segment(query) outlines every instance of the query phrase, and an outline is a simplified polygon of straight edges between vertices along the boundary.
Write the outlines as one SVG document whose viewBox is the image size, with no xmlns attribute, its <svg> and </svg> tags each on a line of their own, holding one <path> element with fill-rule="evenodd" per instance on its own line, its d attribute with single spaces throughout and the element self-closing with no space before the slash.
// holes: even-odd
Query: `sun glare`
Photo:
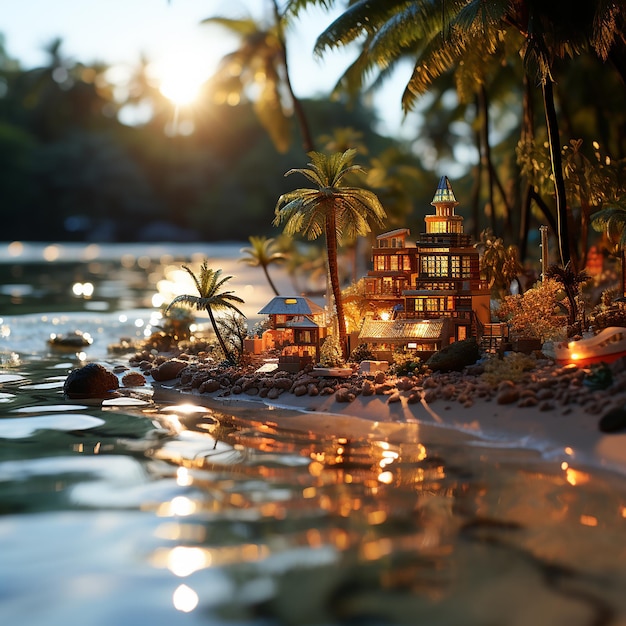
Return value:
<svg viewBox="0 0 626 626">
<path fill-rule="evenodd" d="M 167 98 L 176 104 L 183 105 L 191 104 L 198 97 L 203 80 L 188 69 L 182 68 L 178 73 L 165 76 L 161 79 L 160 92 Z"/>
<path fill-rule="evenodd" d="M 175 55 L 169 55 L 165 62 L 155 63 L 152 68 L 152 72 L 157 80 L 160 92 L 175 104 L 182 106 L 192 104 L 198 97 L 203 85 L 209 77 L 211 70 L 200 56 L 191 51 L 186 52 L 182 50 Z"/>
</svg>

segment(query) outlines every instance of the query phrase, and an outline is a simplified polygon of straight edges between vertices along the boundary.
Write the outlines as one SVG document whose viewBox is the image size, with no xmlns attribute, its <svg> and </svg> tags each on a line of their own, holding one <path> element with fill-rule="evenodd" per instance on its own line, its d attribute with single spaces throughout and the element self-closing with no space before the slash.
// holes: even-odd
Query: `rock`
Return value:
<svg viewBox="0 0 626 626">
<path fill-rule="evenodd" d="M 214 379 L 209 379 L 202 383 L 201 384 L 198 389 L 200 393 L 212 393 L 221 390 L 221 385 L 219 381 Z"/>
<path fill-rule="evenodd" d="M 146 384 L 146 379 L 144 375 L 140 373 L 136 372 L 127 372 L 122 378 L 122 382 L 123 386 L 128 387 L 137 387 L 142 386 Z"/>
<path fill-rule="evenodd" d="M 515 387 L 505 387 L 498 392 L 496 399 L 497 403 L 503 405 L 515 403 L 519 400 L 519 390 Z"/>
<path fill-rule="evenodd" d="M 474 337 L 466 340 L 453 342 L 452 344 L 443 347 L 440 351 L 435 353 L 426 361 L 426 365 L 433 371 L 447 372 L 456 371 L 461 371 L 467 366 L 475 364 L 478 360 L 480 356 L 480 352 L 478 344 Z"/>
<path fill-rule="evenodd" d="M 393 389 L 394 391 L 395 387 L 393 384 L 385 382 L 386 383 L 376 384 L 375 387 L 375 391 L 376 395 L 382 395 L 389 394 Z"/>
<path fill-rule="evenodd" d="M 374 395 L 375 391 L 375 389 L 374 385 L 371 381 L 367 380 L 366 379 L 363 383 L 362 388 L 362 395 L 365 396 L 369 396 Z"/>
<path fill-rule="evenodd" d="M 295 386 L 293 390 L 294 395 L 297 397 L 303 396 L 307 394 L 308 390 L 306 385 L 302 384 Z"/>
<path fill-rule="evenodd" d="M 119 382 L 117 376 L 110 370 L 99 364 L 91 363 L 81 368 L 77 369 L 70 372 L 64 384 L 63 390 L 65 395 L 71 398 L 87 398 L 91 397 L 96 398 L 109 396 L 111 392 L 119 389 Z"/>
<path fill-rule="evenodd" d="M 69 351 L 80 349 L 92 345 L 93 341 L 90 335 L 79 330 L 74 331 L 63 335 L 58 335 L 54 334 L 50 336 L 48 343 L 52 348 Z"/>
<path fill-rule="evenodd" d="M 276 399 L 283 393 L 283 389 L 275 387 L 273 387 L 269 389 L 267 394 L 267 398 L 271 400 Z"/>
<path fill-rule="evenodd" d="M 626 407 L 619 407 L 608 411 L 599 421 L 599 430 L 607 433 L 620 431 L 626 429 Z"/>
<path fill-rule="evenodd" d="M 416 404 L 421 402 L 422 396 L 421 392 L 416 391 L 410 394 L 407 399 L 407 403 L 410 404 Z"/>
<path fill-rule="evenodd" d="M 345 388 L 339 388 L 335 395 L 335 400 L 338 402 L 342 402 L 347 403 L 351 402 L 355 399 L 355 395 Z"/>
<path fill-rule="evenodd" d="M 521 408 L 525 408 L 537 406 L 538 402 L 537 398 L 534 396 L 524 396 L 519 399 L 517 406 Z"/>
<path fill-rule="evenodd" d="M 177 378 L 180 373 L 188 364 L 184 361 L 173 359 L 166 361 L 154 368 L 150 372 L 154 381 L 161 382 L 171 380 Z"/>
<path fill-rule="evenodd" d="M 318 396 L 320 392 L 319 393 L 319 388 L 314 384 L 312 383 L 307 386 L 309 396 Z"/>
</svg>

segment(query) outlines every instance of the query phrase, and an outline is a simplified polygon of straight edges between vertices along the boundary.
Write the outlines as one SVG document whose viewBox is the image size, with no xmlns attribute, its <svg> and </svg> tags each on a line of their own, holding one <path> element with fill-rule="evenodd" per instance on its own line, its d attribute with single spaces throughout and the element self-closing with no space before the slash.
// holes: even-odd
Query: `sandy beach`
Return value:
<svg viewBox="0 0 626 626">
<path fill-rule="evenodd" d="M 246 419 L 259 420 L 284 428 L 326 436 L 383 438 L 395 442 L 419 440 L 426 430 L 430 439 L 439 432 L 448 439 L 454 432 L 461 439 L 490 445 L 538 451 L 543 458 L 573 467 L 590 466 L 626 474 L 626 429 L 608 433 L 602 432 L 598 426 L 601 417 L 614 408 L 626 406 L 626 391 L 621 390 L 621 374 L 610 389 L 591 391 L 580 386 L 567 396 L 555 394 L 553 398 L 534 405 L 520 406 L 523 402 L 501 403 L 502 396 L 473 397 L 471 402 L 440 398 L 426 402 L 429 393 L 422 393 L 420 402 L 408 391 L 394 389 L 386 394 L 358 395 L 350 402 L 337 401 L 337 394 L 321 395 L 298 395 L 283 392 L 277 399 L 262 398 L 255 394 L 223 392 L 203 393 L 181 389 L 173 380 L 161 386 L 161 391 L 168 390 L 202 404 L 204 399 L 209 403 L 240 414 Z M 523 398 L 526 384 L 519 385 Z"/>
</svg>

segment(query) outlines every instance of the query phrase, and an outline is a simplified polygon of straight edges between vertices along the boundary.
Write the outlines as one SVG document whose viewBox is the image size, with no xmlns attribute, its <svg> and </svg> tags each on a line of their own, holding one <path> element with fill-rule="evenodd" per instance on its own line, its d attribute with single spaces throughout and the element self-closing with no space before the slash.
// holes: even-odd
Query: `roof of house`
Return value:
<svg viewBox="0 0 626 626">
<path fill-rule="evenodd" d="M 324 313 L 324 309 L 309 299 L 303 296 L 289 296 L 291 297 L 276 296 L 258 312 L 258 314 L 267 315 L 316 315 Z"/>
<path fill-rule="evenodd" d="M 396 236 L 403 234 L 410 235 L 410 230 L 407 228 L 399 228 L 394 230 L 385 232 L 377 235 L 376 239 L 378 240 Z"/>
<path fill-rule="evenodd" d="M 286 322 L 286 326 L 292 328 L 297 328 L 301 329 L 310 328 L 319 328 L 319 325 L 307 317 L 299 317 L 294 319 L 293 319 Z"/>
<path fill-rule="evenodd" d="M 442 319 L 429 320 L 410 320 L 400 319 L 388 321 L 365 319 L 359 335 L 359 340 L 364 342 L 371 341 L 387 341 L 392 342 L 417 340 L 426 341 L 435 341 L 441 338 L 444 322 Z"/>
<path fill-rule="evenodd" d="M 441 176 L 439 183 L 431 204 L 444 203 L 454 203 L 456 206 L 459 203 L 457 202 L 449 180 L 446 176 Z"/>
</svg>

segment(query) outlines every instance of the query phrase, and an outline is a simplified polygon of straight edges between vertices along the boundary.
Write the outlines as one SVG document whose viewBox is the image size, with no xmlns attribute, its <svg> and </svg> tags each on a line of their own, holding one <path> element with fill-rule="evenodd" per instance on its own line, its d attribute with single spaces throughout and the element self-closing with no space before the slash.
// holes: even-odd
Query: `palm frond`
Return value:
<svg viewBox="0 0 626 626">
<path fill-rule="evenodd" d="M 190 276 L 192 279 L 199 294 L 202 295 L 202 287 L 200 283 L 199 279 L 190 267 L 184 265 L 183 268 Z"/>
<path fill-rule="evenodd" d="M 324 183 L 318 171 L 313 169 L 299 168 L 295 168 L 287 171 L 284 175 L 286 177 L 292 174 L 297 173 L 301 174 L 311 181 L 311 182 L 319 187 L 323 187 Z"/>
<path fill-rule="evenodd" d="M 314 47 L 314 54 L 321 56 L 325 50 L 339 47 L 355 41 L 365 33 L 373 33 L 381 23 L 385 23 L 398 7 L 406 6 L 406 0 L 358 0 L 336 19 L 318 38 Z"/>
<path fill-rule="evenodd" d="M 200 24 L 213 24 L 221 26 L 232 33 L 244 37 L 252 34 L 258 31 L 258 24 L 254 19 L 250 17 L 238 19 L 219 16 L 214 16 L 201 20 Z"/>
<path fill-rule="evenodd" d="M 172 308 L 178 304 L 185 304 L 197 309 L 198 310 L 203 310 L 204 308 L 202 300 L 204 300 L 198 296 L 188 295 L 177 295 L 170 303 L 165 310 L 166 315 Z"/>
<path fill-rule="evenodd" d="M 318 6 L 327 11 L 333 8 L 336 3 L 336 0 L 288 0 L 284 9 L 284 15 L 288 18 L 295 18 L 299 17 L 300 13 L 310 7 L 314 7 Z"/>
</svg>

